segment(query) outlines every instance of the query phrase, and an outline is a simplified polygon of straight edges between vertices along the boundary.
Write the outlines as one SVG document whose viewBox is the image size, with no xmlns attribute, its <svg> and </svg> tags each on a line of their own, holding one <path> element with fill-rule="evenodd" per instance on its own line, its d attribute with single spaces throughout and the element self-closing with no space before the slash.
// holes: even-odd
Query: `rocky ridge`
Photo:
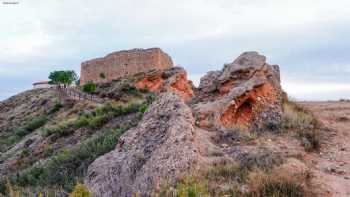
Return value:
<svg viewBox="0 0 350 197">
<path fill-rule="evenodd" d="M 88 169 L 88 175 L 85 180 L 86 184 L 96 196 L 129 196 L 136 193 L 147 196 L 151 196 L 165 180 L 172 183 L 185 174 L 196 169 L 206 168 L 221 163 L 231 163 L 246 157 L 242 152 L 234 150 L 233 141 L 241 135 L 240 130 L 244 129 L 246 133 L 278 132 L 281 123 L 282 105 L 282 90 L 280 84 L 279 69 L 277 65 L 272 66 L 266 63 L 266 58 L 255 52 L 245 52 L 232 63 L 225 65 L 223 70 L 210 72 L 202 78 L 198 91 L 193 87 L 192 83 L 187 80 L 185 71 L 181 68 L 172 68 L 162 72 L 156 71 L 143 74 L 134 84 L 139 88 L 146 88 L 159 94 L 157 98 L 136 128 L 128 131 L 121 139 L 116 149 L 96 160 Z"/>
<path fill-rule="evenodd" d="M 17 189 L 24 189 L 23 195 L 51 195 L 51 191 L 57 196 L 62 197 L 73 191 L 78 181 L 83 181 L 86 187 L 95 197 L 166 196 L 192 195 L 197 196 L 270 196 L 277 193 L 286 196 L 306 196 L 311 175 L 309 169 L 314 165 L 306 151 L 318 151 L 320 140 L 316 131 L 317 123 L 311 113 L 294 103 L 289 102 L 280 85 L 279 66 L 268 64 L 265 57 L 255 52 L 245 52 L 231 63 L 225 64 L 221 70 L 209 72 L 201 78 L 198 89 L 188 80 L 186 71 L 183 67 L 149 68 L 136 74 L 109 79 L 97 84 L 97 90 L 91 95 L 102 101 L 72 99 L 68 96 L 63 100 L 55 89 L 32 90 L 0 103 L 0 138 L 1 142 L 0 169 L 0 193 L 6 194 L 7 179 Z M 346 123 L 348 119 L 340 116 L 339 121 Z M 133 62 L 132 58 L 126 61 Z"/>
</svg>

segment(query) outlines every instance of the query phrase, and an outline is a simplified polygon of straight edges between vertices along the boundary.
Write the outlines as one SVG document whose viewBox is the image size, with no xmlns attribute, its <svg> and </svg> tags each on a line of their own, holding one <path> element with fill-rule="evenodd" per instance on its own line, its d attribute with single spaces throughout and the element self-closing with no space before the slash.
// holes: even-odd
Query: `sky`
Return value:
<svg viewBox="0 0 350 197">
<path fill-rule="evenodd" d="M 244 51 L 257 51 L 267 57 L 268 63 L 280 65 L 283 87 L 292 98 L 299 100 L 334 100 L 342 98 L 350 98 L 350 25 L 350 0 L 190 0 L 39 0 L 0 0 L 0 101 L 20 92 L 31 88 L 33 82 L 46 80 L 50 71 L 70 69 L 80 73 L 80 63 L 86 60 L 104 56 L 109 53 L 124 49 L 160 47 L 172 57 L 176 65 L 181 65 L 186 69 L 191 80 L 197 85 L 201 77 L 208 71 L 221 69 L 225 63 L 230 63 Z"/>
</svg>

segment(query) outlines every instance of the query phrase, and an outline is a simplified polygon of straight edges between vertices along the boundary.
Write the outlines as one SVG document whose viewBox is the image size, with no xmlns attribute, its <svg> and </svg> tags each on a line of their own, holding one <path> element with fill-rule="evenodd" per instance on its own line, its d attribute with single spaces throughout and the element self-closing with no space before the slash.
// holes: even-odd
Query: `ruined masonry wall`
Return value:
<svg viewBox="0 0 350 197">
<path fill-rule="evenodd" d="M 126 76 L 130 75 L 134 75 L 141 72 L 146 72 L 153 69 L 162 70 L 172 67 L 173 63 L 170 56 L 165 53 L 159 48 L 152 48 L 150 49 L 137 49 L 121 51 L 110 54 L 103 58 L 94 59 L 89 61 L 83 62 L 81 65 L 81 76 L 80 81 L 81 85 L 83 85 L 90 81 L 97 83 L 106 82 L 110 81 Z M 100 78 L 102 73 L 106 78 Z"/>
</svg>

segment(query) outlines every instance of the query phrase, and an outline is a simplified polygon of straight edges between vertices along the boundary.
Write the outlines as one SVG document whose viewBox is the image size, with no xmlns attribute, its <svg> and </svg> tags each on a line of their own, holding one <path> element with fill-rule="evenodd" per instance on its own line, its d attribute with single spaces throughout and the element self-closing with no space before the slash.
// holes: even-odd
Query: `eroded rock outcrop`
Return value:
<svg viewBox="0 0 350 197">
<path fill-rule="evenodd" d="M 193 142 L 194 138 L 194 120 L 191 110 L 176 93 L 167 92 L 160 95 L 150 108 L 137 128 L 128 131 L 120 140 L 117 149 L 97 159 L 89 168 L 85 182 L 89 188 L 97 197 L 102 196 L 108 197 L 113 196 L 125 197 L 137 193 L 148 196 L 156 189 L 162 181 L 172 181 L 188 172 L 198 162 L 197 149 Z"/>
<path fill-rule="evenodd" d="M 172 184 L 176 179 L 189 174 L 194 169 L 201 169 L 213 165 L 242 160 L 232 154 L 235 143 L 230 143 L 230 138 L 240 138 L 239 128 L 246 128 L 251 131 L 279 131 L 282 110 L 281 106 L 282 98 L 282 91 L 280 86 L 279 67 L 266 64 L 266 58 L 255 52 L 247 52 L 238 57 L 233 63 L 225 65 L 223 70 L 210 72 L 202 78 L 199 87 L 195 92 L 192 83 L 187 80 L 185 69 L 179 67 L 175 67 L 164 70 L 154 70 L 134 76 L 134 85 L 139 89 L 147 88 L 152 91 L 158 93 L 158 97 L 137 127 L 124 134 L 115 150 L 97 159 L 89 168 L 85 181 L 90 190 L 98 197 L 120 196 L 125 197 L 137 193 L 143 196 L 149 196 L 159 188 L 159 184 L 166 182 Z M 237 147 L 238 153 L 241 148 Z"/>
<path fill-rule="evenodd" d="M 181 67 L 173 67 L 163 71 L 159 70 L 153 70 L 144 74 L 138 77 L 140 79 L 135 81 L 135 86 L 140 89 L 148 88 L 149 90 L 157 93 L 170 91 L 175 93 L 179 95 L 184 101 L 190 100 L 194 95 L 194 90 L 193 92 L 194 87 L 191 81 L 188 80 L 186 71 Z"/>
<path fill-rule="evenodd" d="M 208 128 L 247 128 L 255 131 L 270 130 L 274 131 L 278 130 L 280 123 L 282 110 L 281 106 L 282 98 L 282 91 L 280 85 L 279 67 L 276 65 L 270 65 L 266 63 L 266 58 L 256 52 L 245 52 L 232 63 L 225 65 L 222 71 L 212 71 L 202 78 L 198 89 L 197 102 L 194 106 L 194 112 L 198 126 Z"/>
</svg>

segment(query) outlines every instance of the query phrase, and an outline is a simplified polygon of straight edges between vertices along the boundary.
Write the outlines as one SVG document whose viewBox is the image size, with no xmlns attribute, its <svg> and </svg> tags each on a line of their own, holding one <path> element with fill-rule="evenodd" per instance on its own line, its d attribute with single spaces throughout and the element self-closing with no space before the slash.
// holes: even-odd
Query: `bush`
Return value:
<svg viewBox="0 0 350 197">
<path fill-rule="evenodd" d="M 88 118 L 90 117 L 86 115 L 83 115 L 79 116 L 76 120 L 74 124 L 75 128 L 79 128 L 84 127 L 89 125 L 90 118 Z"/>
<path fill-rule="evenodd" d="M 93 129 L 96 129 L 101 127 L 110 120 L 111 117 L 107 114 L 105 115 L 95 116 L 90 119 L 89 122 L 88 126 Z"/>
<path fill-rule="evenodd" d="M 78 183 L 75 187 L 74 191 L 68 196 L 71 197 L 90 197 L 92 196 L 88 189 L 87 188 L 87 187 L 82 184 Z"/>
<path fill-rule="evenodd" d="M 25 124 L 27 125 L 23 128 L 29 132 L 31 132 L 37 129 L 38 128 L 43 127 L 41 126 L 45 125 L 48 120 L 46 116 L 43 116 L 36 118 L 29 122 L 30 123 Z"/>
<path fill-rule="evenodd" d="M 94 93 L 96 90 L 96 84 L 95 84 L 92 82 L 88 82 L 84 85 L 83 86 L 83 90 L 82 88 L 83 92 L 90 93 Z"/>
<path fill-rule="evenodd" d="M 50 115 L 55 113 L 59 111 L 63 106 L 61 103 L 56 103 L 53 107 L 53 108 L 49 110 L 48 114 L 50 114 Z"/>
<path fill-rule="evenodd" d="M 49 136 L 53 134 L 58 134 L 60 136 L 66 136 L 74 132 L 75 128 L 74 126 L 75 124 L 74 120 L 67 120 L 69 121 L 64 121 L 60 123 L 57 125 L 50 127 L 44 129 L 42 134 L 45 136 Z"/>
<path fill-rule="evenodd" d="M 148 110 L 148 105 L 146 104 L 144 104 L 140 106 L 138 111 L 143 114 Z"/>
</svg>

